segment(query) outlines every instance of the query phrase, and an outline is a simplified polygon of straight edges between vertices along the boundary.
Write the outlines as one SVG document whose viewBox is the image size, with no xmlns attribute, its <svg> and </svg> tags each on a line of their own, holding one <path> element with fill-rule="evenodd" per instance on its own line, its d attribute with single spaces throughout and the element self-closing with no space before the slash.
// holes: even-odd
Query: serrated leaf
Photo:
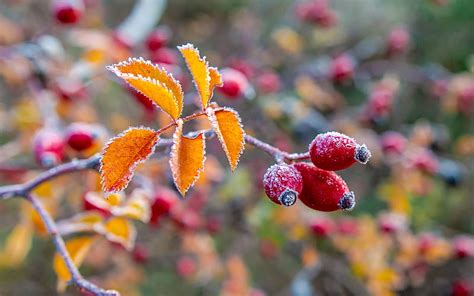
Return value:
<svg viewBox="0 0 474 296">
<path fill-rule="evenodd" d="M 199 50 L 189 43 L 178 48 L 186 62 L 187 66 L 193 77 L 193 80 L 201 99 L 203 110 L 207 107 L 211 97 L 211 87 L 210 89 L 211 82 L 210 69 L 209 71 L 208 63 L 205 58 L 206 57 L 200 58 Z M 216 72 L 218 71 L 211 70 L 213 73 L 214 81 L 217 81 L 217 77 Z"/>
<path fill-rule="evenodd" d="M 211 122 L 221 144 L 225 152 L 232 170 L 236 168 L 240 157 L 245 147 L 245 133 L 243 129 L 239 115 L 235 110 L 228 108 L 221 109 L 216 111 L 212 108 L 207 108 L 207 115 Z"/>
<path fill-rule="evenodd" d="M 74 238 L 65 242 L 66 248 L 72 260 L 77 268 L 81 265 L 87 254 L 94 240 L 94 237 L 88 236 L 83 236 L 81 237 Z M 63 292 L 65 290 L 67 283 L 71 278 L 71 275 L 63 258 L 56 252 L 54 257 L 53 264 L 54 270 L 58 278 L 57 288 L 59 292 Z"/>
<path fill-rule="evenodd" d="M 101 180 L 103 191 L 115 192 L 123 190 L 128 184 L 132 177 L 137 164 L 146 160 L 153 152 L 156 144 L 159 138 L 155 131 L 147 128 L 130 128 L 111 140 L 105 147 L 101 160 Z"/>
<path fill-rule="evenodd" d="M 126 61 L 106 67 L 111 71 L 124 80 L 138 91 L 150 99 L 154 103 L 174 119 L 180 118 L 183 106 L 183 93 L 180 83 L 169 73 L 164 69 L 152 64 L 152 63 L 141 58 L 131 58 Z"/>
<path fill-rule="evenodd" d="M 110 241 L 115 242 L 120 244 L 128 250 L 132 250 L 133 248 L 136 236 L 136 230 L 133 224 L 127 219 L 123 217 L 113 217 L 106 222 L 103 229 L 105 237 Z M 102 230 L 98 230 L 99 234 Z"/>
<path fill-rule="evenodd" d="M 176 130 L 173 136 L 173 144 L 170 159 L 170 166 L 175 184 L 182 196 L 185 196 L 187 191 L 198 179 L 203 169 L 205 161 L 205 133 L 203 132 L 198 133 L 194 138 L 187 137 L 182 135 L 183 122 L 179 120 Z"/>
<path fill-rule="evenodd" d="M 209 67 L 210 82 L 209 91 L 209 102 L 213 95 L 213 91 L 215 87 L 218 87 L 223 85 L 223 82 L 222 77 L 217 68 L 213 67 Z M 207 107 L 206 105 L 204 108 Z"/>
<path fill-rule="evenodd" d="M 23 221 L 15 226 L 15 228 L 11 231 L 6 240 L 4 249 L 0 251 L 0 266 L 7 266 L 12 267 L 20 265 L 26 257 L 31 247 L 33 232 L 32 225 L 25 221 Z"/>
</svg>

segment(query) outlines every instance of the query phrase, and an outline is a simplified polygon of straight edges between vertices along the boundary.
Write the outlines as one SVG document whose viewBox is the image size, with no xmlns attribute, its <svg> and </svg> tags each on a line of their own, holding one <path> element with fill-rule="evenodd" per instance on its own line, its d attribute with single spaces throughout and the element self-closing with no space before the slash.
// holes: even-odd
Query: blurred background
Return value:
<svg viewBox="0 0 474 296">
<path fill-rule="evenodd" d="M 474 295 L 474 0 L 258 0 L 211 0 L 205 1 L 183 0 L 57 0 L 0 0 L 0 185 L 23 183 L 48 168 L 75 158 L 86 158 L 100 151 L 109 138 L 132 126 L 159 128 L 170 120 L 150 102 L 107 72 L 105 66 L 132 57 L 144 57 L 172 72 L 185 90 L 185 114 L 190 114 L 200 106 L 194 86 L 176 46 L 192 42 L 223 75 L 224 84 L 213 96 L 218 105 L 230 106 L 239 112 L 246 132 L 287 152 L 305 152 L 316 134 L 333 130 L 349 135 L 372 150 L 371 162 L 339 172 L 358 199 L 354 211 L 327 213 L 311 210 L 300 203 L 288 208 L 275 205 L 265 195 L 261 181 L 267 168 L 274 163 L 271 157 L 248 145 L 237 170 L 232 174 L 217 140 L 209 139 L 205 172 L 184 201 L 179 196 L 172 181 L 166 148 L 160 151 L 140 168 L 131 185 L 121 197 L 123 204 L 140 189 L 147 192 L 151 217 L 131 222 L 137 233 L 135 242 L 132 229 L 120 240 L 97 237 L 80 266 L 84 276 L 102 287 L 117 289 L 124 295 L 405 295 Z M 53 264 L 54 248 L 40 220 L 26 202 L 14 199 L 0 202 L 0 295 L 82 295 L 73 287 L 59 290 Z M 62 228 L 75 223 L 77 214 L 94 211 L 108 220 L 117 204 L 103 205 L 97 173 L 81 172 L 46 183 L 35 191 Z M 198 120 L 189 130 L 208 128 L 208 122 Z M 64 231 L 65 240 L 84 234 Z"/>
</svg>

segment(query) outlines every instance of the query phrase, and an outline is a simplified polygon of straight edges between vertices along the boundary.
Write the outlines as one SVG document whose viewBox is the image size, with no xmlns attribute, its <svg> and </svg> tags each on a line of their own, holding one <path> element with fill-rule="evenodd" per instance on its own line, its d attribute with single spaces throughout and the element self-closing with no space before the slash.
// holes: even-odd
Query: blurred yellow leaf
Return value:
<svg viewBox="0 0 474 296">
<path fill-rule="evenodd" d="M 134 226 L 128 219 L 121 217 L 113 217 L 106 222 L 104 228 L 105 233 L 105 237 L 110 241 L 118 243 L 125 247 L 128 250 L 132 250 L 133 248 L 136 236 L 136 230 Z"/>
<path fill-rule="evenodd" d="M 95 238 L 90 236 L 84 236 L 80 237 L 74 238 L 65 242 L 67 250 L 74 264 L 78 267 L 81 265 L 87 254 Z M 65 262 L 59 253 L 56 253 L 54 257 L 53 266 L 57 276 L 58 280 L 57 288 L 59 292 L 63 292 L 67 286 L 67 282 L 71 279 L 71 275 L 69 271 Z"/>
<path fill-rule="evenodd" d="M 33 232 L 32 225 L 26 221 L 22 221 L 22 222 L 16 225 L 15 227 L 7 237 L 4 249 L 0 251 L 0 266 L 18 266 L 23 262 L 27 255 L 31 247 Z"/>
</svg>

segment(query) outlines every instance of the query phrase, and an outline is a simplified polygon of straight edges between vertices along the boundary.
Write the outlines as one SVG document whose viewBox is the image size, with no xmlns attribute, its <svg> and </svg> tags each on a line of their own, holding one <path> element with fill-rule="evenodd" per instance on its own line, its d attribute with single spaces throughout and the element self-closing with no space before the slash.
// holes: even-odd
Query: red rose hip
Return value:
<svg viewBox="0 0 474 296">
<path fill-rule="evenodd" d="M 80 19 L 83 13 L 84 9 L 84 5 L 82 0 L 55 0 L 52 6 L 53 14 L 55 18 L 59 23 L 66 24 L 76 24 Z"/>
<path fill-rule="evenodd" d="M 293 205 L 296 201 L 303 188 L 303 180 L 301 174 L 292 166 L 284 164 L 275 164 L 268 169 L 263 178 L 263 183 L 265 192 L 272 201 L 280 205 L 289 206 Z"/>
<path fill-rule="evenodd" d="M 366 145 L 360 145 L 355 142 L 355 140 L 343 134 L 335 132 L 327 132 L 329 133 L 320 134 L 313 140 L 309 147 L 310 156 L 313 163 L 315 165 L 319 168 L 332 171 L 341 170 L 349 167 L 357 161 L 358 163 L 366 164 L 372 155 Z"/>
<path fill-rule="evenodd" d="M 77 151 L 83 151 L 91 147 L 94 143 L 94 141 L 97 135 L 95 134 L 93 126 L 83 123 L 75 123 L 70 125 L 66 132 L 66 141 L 69 146 L 73 149 Z"/>
<path fill-rule="evenodd" d="M 313 209 L 327 212 L 339 210 L 352 210 L 355 205 L 355 196 L 353 192 L 349 191 L 348 187 L 344 180 L 338 175 L 331 171 L 327 171 L 320 169 L 309 163 L 297 163 L 293 166 L 300 172 L 303 179 L 303 189 L 298 198 L 307 206 Z"/>
</svg>

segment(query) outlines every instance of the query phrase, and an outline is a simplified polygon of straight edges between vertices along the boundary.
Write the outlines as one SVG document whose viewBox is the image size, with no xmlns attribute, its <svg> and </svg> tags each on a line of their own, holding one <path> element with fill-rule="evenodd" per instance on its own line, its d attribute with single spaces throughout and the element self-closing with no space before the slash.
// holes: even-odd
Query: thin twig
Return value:
<svg viewBox="0 0 474 296">
<path fill-rule="evenodd" d="M 63 239 L 54 220 L 45 209 L 41 201 L 32 195 L 30 192 L 43 183 L 60 176 L 70 173 L 89 169 L 97 171 L 100 165 L 101 156 L 97 154 L 89 158 L 81 160 L 74 160 L 47 170 L 28 182 L 20 184 L 0 186 L 0 199 L 8 199 L 14 197 L 22 197 L 30 201 L 34 208 L 41 218 L 45 225 L 48 232 L 53 238 L 57 251 L 65 261 L 68 270 L 72 277 L 71 282 L 79 288 L 87 291 L 96 295 L 120 295 L 117 291 L 102 289 L 83 278 L 71 258 L 67 250 Z M 291 154 L 281 150 L 271 145 L 251 136 L 246 135 L 245 140 L 248 144 L 252 145 L 261 150 L 266 152 L 275 158 L 278 162 L 302 160 L 309 158 L 309 153 L 295 153 Z M 161 139 L 157 146 L 164 148 L 173 145 L 172 139 Z M 188 121 L 205 114 L 204 112 L 200 112 L 182 119 Z M 177 123 L 173 122 L 158 131 L 157 133 L 176 125 Z M 210 137 L 214 136 L 214 132 L 210 130 L 205 133 Z"/>
<path fill-rule="evenodd" d="M 263 151 L 274 157 L 277 162 L 286 161 L 297 161 L 309 159 L 309 152 L 305 153 L 289 153 L 281 150 L 252 136 L 246 135 L 244 140 L 249 144 L 250 144 Z"/>
<path fill-rule="evenodd" d="M 66 248 L 65 243 L 62 237 L 58 231 L 56 224 L 50 215 L 44 207 L 41 201 L 32 195 L 28 193 L 26 197 L 31 203 L 33 207 L 39 215 L 44 223 L 47 230 L 49 234 L 53 237 L 53 241 L 56 247 L 57 252 L 58 252 L 64 261 L 71 276 L 71 281 L 80 289 L 93 293 L 94 295 L 109 296 L 115 296 L 120 294 L 116 291 L 112 290 L 105 290 L 86 280 L 82 276 L 73 261 L 68 252 Z"/>
<path fill-rule="evenodd" d="M 6 199 L 11 198 L 16 196 L 21 197 L 25 197 L 35 188 L 43 183 L 48 181 L 56 177 L 66 174 L 74 172 L 83 170 L 92 169 L 97 170 L 100 160 L 100 156 L 101 155 L 97 154 L 87 159 L 81 160 L 74 160 L 68 163 L 62 164 L 58 166 L 52 168 L 39 175 L 35 178 L 26 183 L 22 184 L 11 185 L 5 186 L 0 187 L 0 199 Z"/>
</svg>

